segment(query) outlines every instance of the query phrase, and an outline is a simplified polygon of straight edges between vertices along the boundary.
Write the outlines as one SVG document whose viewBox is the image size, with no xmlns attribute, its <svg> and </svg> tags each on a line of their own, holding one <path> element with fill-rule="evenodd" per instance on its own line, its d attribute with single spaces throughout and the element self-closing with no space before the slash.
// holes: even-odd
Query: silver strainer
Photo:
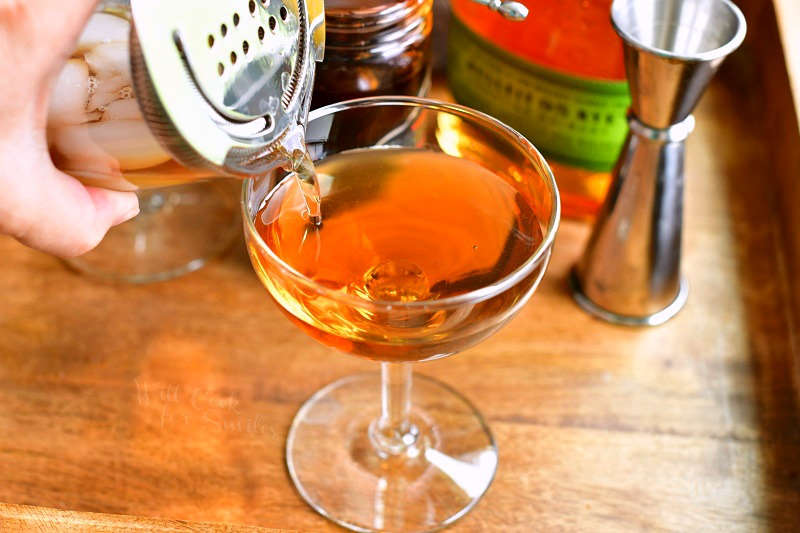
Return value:
<svg viewBox="0 0 800 533">
<path fill-rule="evenodd" d="M 311 97 L 315 60 L 321 60 L 324 48 L 324 16 L 322 0 L 132 0 L 131 62 L 133 81 L 140 107 L 153 134 L 174 157 L 187 166 L 210 168 L 225 174 L 245 176 L 265 173 L 280 160 L 280 154 L 300 146 Z"/>
</svg>

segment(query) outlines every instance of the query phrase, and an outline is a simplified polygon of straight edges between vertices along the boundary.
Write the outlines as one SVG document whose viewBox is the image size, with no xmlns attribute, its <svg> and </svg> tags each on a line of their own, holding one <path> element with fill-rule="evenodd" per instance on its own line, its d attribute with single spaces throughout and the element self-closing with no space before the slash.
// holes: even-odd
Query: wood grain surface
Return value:
<svg viewBox="0 0 800 533">
<path fill-rule="evenodd" d="M 800 32 L 797 25 L 800 20 L 800 3 L 795 0 L 773 0 L 776 19 L 785 59 L 785 64 L 789 74 L 790 82 L 790 87 L 794 95 L 795 101 L 800 101 Z M 797 121 L 800 122 L 800 107 L 795 107 Z M 746 0 L 751 4 L 757 0 Z"/>
<path fill-rule="evenodd" d="M 781 180 L 772 179 L 773 137 L 761 110 L 767 95 L 750 62 L 736 63 L 711 88 L 697 111 L 698 126 L 689 143 L 683 268 L 692 286 L 689 304 L 676 319 L 657 329 L 633 329 L 609 325 L 586 316 L 572 303 L 566 288 L 567 271 L 581 252 L 589 227 L 565 221 L 557 240 L 553 262 L 538 293 L 511 324 L 483 344 L 455 357 L 419 365 L 417 370 L 455 386 L 482 409 L 497 439 L 501 457 L 497 477 L 484 499 L 452 531 L 797 531 L 800 527 L 800 427 L 797 363 L 786 247 L 791 245 L 779 210 Z M 346 374 L 375 370 L 376 365 L 320 347 L 287 322 L 255 278 L 240 242 L 224 257 L 196 273 L 168 282 L 138 287 L 98 283 L 67 270 L 59 261 L 0 237 L 0 503 L 0 530 L 172 530 L 241 531 L 252 525 L 313 531 L 338 530 L 304 504 L 292 487 L 283 463 L 283 444 L 291 418 L 304 400 L 320 387 Z"/>
<path fill-rule="evenodd" d="M 787 274 L 787 291 L 793 303 L 790 310 L 792 319 L 795 325 L 793 339 L 795 353 L 800 350 L 800 339 L 796 333 L 800 322 L 800 245 L 800 210 L 797 203 L 800 198 L 800 121 L 800 32 L 797 28 L 800 23 L 800 3 L 795 0 L 775 0 L 775 10 L 770 9 L 770 3 L 748 0 L 745 9 L 751 23 L 751 31 L 760 38 L 752 39 L 751 51 L 758 59 L 756 73 L 763 86 L 763 92 L 768 96 L 761 110 L 769 144 L 768 171 L 773 175 L 776 182 L 773 193 L 781 234 L 780 239 L 787 244 L 781 249 Z M 780 32 L 769 31 L 777 26 Z"/>
<path fill-rule="evenodd" d="M 167 533 L 191 532 L 206 533 L 275 533 L 289 530 L 246 526 L 242 526 L 174 520 L 154 519 L 143 517 L 69 511 L 65 511 L 40 507 L 10 504 L 0 505 L 0 524 L 4 533 L 10 533 L 32 531 L 44 531 L 51 533 L 82 531 L 93 533 L 121 533 L 151 531 Z"/>
</svg>

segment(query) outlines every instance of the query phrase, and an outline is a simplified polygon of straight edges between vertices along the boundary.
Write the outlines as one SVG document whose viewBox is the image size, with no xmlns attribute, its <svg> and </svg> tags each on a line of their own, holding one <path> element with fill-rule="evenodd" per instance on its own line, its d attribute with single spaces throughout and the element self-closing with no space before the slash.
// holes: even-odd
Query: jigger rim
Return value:
<svg viewBox="0 0 800 533">
<path fill-rule="evenodd" d="M 741 45 L 747 32 L 747 24 L 743 12 L 730 0 L 710 0 L 725 5 L 733 14 L 737 22 L 736 32 L 731 39 L 721 46 L 714 49 L 689 55 L 682 54 L 655 47 L 645 44 L 621 27 L 616 18 L 620 15 L 623 6 L 628 6 L 633 2 L 637 2 L 642 0 L 614 0 L 611 9 L 611 24 L 620 37 L 632 46 L 659 57 L 688 62 L 706 62 L 723 58 L 731 53 Z"/>
</svg>

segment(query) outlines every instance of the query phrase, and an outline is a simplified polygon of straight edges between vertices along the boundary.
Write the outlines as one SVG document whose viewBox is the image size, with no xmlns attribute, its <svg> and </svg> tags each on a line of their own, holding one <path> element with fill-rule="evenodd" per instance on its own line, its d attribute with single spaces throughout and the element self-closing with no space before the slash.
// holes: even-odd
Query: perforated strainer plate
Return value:
<svg viewBox="0 0 800 533">
<path fill-rule="evenodd" d="M 159 141 L 181 161 L 191 166 L 206 166 L 230 174 L 257 174 L 265 172 L 274 162 L 278 143 L 306 119 L 313 79 L 313 61 L 322 57 L 324 26 L 322 2 L 301 0 L 130 0 L 133 19 L 131 62 L 135 89 L 145 117 Z"/>
</svg>

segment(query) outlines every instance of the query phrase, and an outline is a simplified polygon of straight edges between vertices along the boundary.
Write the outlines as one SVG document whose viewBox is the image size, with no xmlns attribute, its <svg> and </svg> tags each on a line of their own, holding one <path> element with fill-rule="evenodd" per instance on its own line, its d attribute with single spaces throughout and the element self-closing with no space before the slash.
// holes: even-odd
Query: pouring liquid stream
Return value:
<svg viewBox="0 0 800 533">
<path fill-rule="evenodd" d="M 310 224 L 314 226 L 319 226 L 322 224 L 321 209 L 321 198 L 319 182 L 316 173 L 315 167 L 307 151 L 298 149 L 292 152 L 290 160 L 291 164 L 291 169 L 294 173 L 304 197 Z"/>
</svg>

